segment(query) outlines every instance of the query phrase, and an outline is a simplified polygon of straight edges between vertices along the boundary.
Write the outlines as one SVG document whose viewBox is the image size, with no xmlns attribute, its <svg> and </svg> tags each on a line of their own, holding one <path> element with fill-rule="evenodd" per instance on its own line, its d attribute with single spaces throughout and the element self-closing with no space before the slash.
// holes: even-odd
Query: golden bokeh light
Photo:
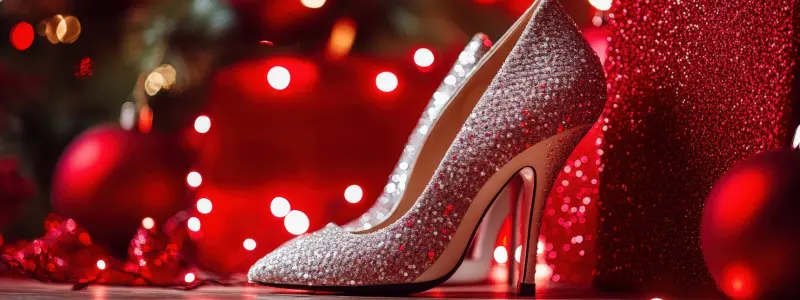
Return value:
<svg viewBox="0 0 800 300">
<path fill-rule="evenodd" d="M 58 44 L 60 41 L 57 35 L 57 29 L 60 23 L 64 20 L 63 16 L 59 14 L 54 16 L 48 20 L 42 22 L 46 22 L 44 35 L 50 43 L 54 44 Z"/>
<path fill-rule="evenodd" d="M 171 65 L 167 64 L 164 64 L 156 68 L 155 68 L 153 72 L 161 74 L 163 78 L 163 83 L 162 88 L 167 90 L 171 88 L 176 82 L 177 76 L 177 72 L 175 68 Z"/>
<path fill-rule="evenodd" d="M 163 75 L 159 72 L 153 71 L 147 77 L 144 84 L 145 92 L 150 96 L 154 96 L 164 87 L 165 83 L 165 79 Z"/>
<path fill-rule="evenodd" d="M 63 43 L 70 44 L 78 40 L 82 31 L 82 27 L 79 20 L 73 16 L 66 16 L 58 14 L 49 19 L 41 21 L 38 25 L 36 29 L 38 35 L 46 37 L 49 42 L 53 44 Z"/>
<path fill-rule="evenodd" d="M 350 51 L 354 43 L 357 31 L 355 23 L 350 19 L 344 18 L 336 21 L 333 27 L 327 49 L 328 56 L 332 59 L 340 59 L 346 57 Z"/>
<path fill-rule="evenodd" d="M 145 92 L 150 96 L 154 96 L 162 90 L 169 90 L 176 83 L 177 77 L 177 70 L 172 66 L 168 64 L 163 64 L 152 71 L 147 77 L 144 84 Z"/>
<path fill-rule="evenodd" d="M 56 28 L 56 36 L 59 41 L 66 44 L 70 44 L 76 41 L 79 37 L 82 29 L 79 21 L 76 17 L 72 16 L 67 16 L 60 20 Z"/>
</svg>

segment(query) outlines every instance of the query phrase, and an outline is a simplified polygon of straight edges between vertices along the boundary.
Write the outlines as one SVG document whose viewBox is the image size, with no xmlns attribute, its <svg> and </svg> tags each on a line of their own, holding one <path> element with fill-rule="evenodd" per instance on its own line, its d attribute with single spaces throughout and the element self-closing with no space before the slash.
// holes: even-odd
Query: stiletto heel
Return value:
<svg viewBox="0 0 800 300">
<path fill-rule="evenodd" d="M 457 93 L 459 105 L 450 105 L 440 114 L 419 154 L 419 161 L 409 177 L 406 189 L 394 212 L 387 220 L 368 230 L 350 233 L 332 224 L 319 231 L 299 237 L 283 245 L 257 262 L 248 272 L 250 282 L 285 288 L 360 294 L 412 294 L 427 290 L 444 282 L 454 274 L 463 260 L 479 226 L 492 205 L 518 174 L 529 175 L 525 198 L 531 199 L 526 235 L 525 262 L 520 278 L 521 292 L 530 294 L 534 282 L 536 234 L 546 195 L 563 163 L 593 122 L 599 117 L 606 98 L 605 79 L 599 59 L 556 0 L 537 0 L 514 27 L 496 46 Z"/>
<path fill-rule="evenodd" d="M 519 276 L 517 288 L 518 294 L 522 296 L 535 296 L 535 277 L 537 258 L 537 248 L 539 232 L 544 205 L 558 173 L 571 152 L 557 152 L 550 154 L 541 155 L 543 149 L 537 150 L 531 150 L 535 148 L 527 150 L 535 152 L 529 158 L 526 165 L 518 174 L 522 183 L 519 207 L 521 226 L 521 254 Z M 568 132 L 562 133 L 560 137 L 552 141 L 547 147 L 560 147 L 572 149 L 579 143 L 581 139 L 588 131 L 591 125 L 577 127 Z"/>
</svg>

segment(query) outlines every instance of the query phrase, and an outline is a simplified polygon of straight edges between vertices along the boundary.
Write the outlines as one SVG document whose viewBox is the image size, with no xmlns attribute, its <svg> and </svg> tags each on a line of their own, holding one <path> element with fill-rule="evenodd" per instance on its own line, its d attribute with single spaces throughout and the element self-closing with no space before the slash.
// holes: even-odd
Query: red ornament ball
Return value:
<svg viewBox="0 0 800 300">
<path fill-rule="evenodd" d="M 800 255 L 800 212 L 798 202 L 800 198 L 800 151 L 788 151 L 784 150 L 760 154 L 737 165 L 719 180 L 709 196 L 703 214 L 701 233 L 702 249 L 707 266 L 718 285 L 731 298 L 800 299 Z"/>
<path fill-rule="evenodd" d="M 114 255 L 125 256 L 129 242 L 144 218 L 149 217 L 155 220 L 157 227 L 179 211 L 191 205 L 187 198 L 187 189 L 184 182 L 188 167 L 187 156 L 176 143 L 177 139 L 153 133 L 145 134 L 108 125 L 93 128 L 83 133 L 70 144 L 60 158 L 55 170 L 52 191 L 52 205 L 55 213 L 74 219 L 91 234 L 93 242 L 107 246 Z"/>
</svg>

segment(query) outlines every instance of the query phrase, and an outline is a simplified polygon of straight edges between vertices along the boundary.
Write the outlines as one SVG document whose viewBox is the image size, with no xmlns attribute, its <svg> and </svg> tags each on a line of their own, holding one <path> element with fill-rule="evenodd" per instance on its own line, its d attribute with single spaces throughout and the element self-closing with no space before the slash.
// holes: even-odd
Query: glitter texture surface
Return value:
<svg viewBox="0 0 800 300">
<path fill-rule="evenodd" d="M 395 222 L 379 230 L 368 233 L 354 234 L 331 225 L 318 232 L 296 238 L 263 258 L 252 267 L 248 275 L 250 280 L 263 283 L 316 286 L 356 286 L 412 283 L 437 260 L 450 242 L 471 202 L 489 178 L 509 161 L 526 149 L 556 134 L 580 125 L 593 123 L 599 115 L 605 100 L 605 80 L 598 58 L 556 0 L 542 0 L 518 42 L 465 123 L 423 192 L 411 209 Z M 558 149 L 564 160 L 572 149 Z"/>
<path fill-rule="evenodd" d="M 606 160 L 600 183 L 600 226 L 595 284 L 604 289 L 664 291 L 687 293 L 714 289 L 714 285 L 706 269 L 700 248 L 699 229 L 704 202 L 715 181 L 736 163 L 757 153 L 781 146 L 787 140 L 791 82 L 796 51 L 793 44 L 792 19 L 793 2 L 785 0 L 724 1 L 720 0 L 617 0 L 610 14 L 612 30 L 607 65 L 609 101 L 604 112 L 606 131 Z"/>
<path fill-rule="evenodd" d="M 420 149 L 431 127 L 441 111 L 450 103 L 454 94 L 457 90 L 469 76 L 475 67 L 490 48 L 491 42 L 486 35 L 479 33 L 474 36 L 462 52 L 444 80 L 434 93 L 425 109 L 421 118 L 412 132 L 397 164 L 389 177 L 389 181 L 381 195 L 369 210 L 358 218 L 343 226 L 347 230 L 351 231 L 371 228 L 387 219 L 398 203 L 405 189 L 408 178 L 416 160 Z"/>
</svg>

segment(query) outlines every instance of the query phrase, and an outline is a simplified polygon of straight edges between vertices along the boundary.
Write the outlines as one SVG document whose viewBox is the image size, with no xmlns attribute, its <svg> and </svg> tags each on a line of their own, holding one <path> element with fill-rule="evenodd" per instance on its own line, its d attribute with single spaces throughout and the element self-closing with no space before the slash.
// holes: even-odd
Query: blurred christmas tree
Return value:
<svg viewBox="0 0 800 300">
<path fill-rule="evenodd" d="M 3 155 L 18 155 L 24 163 L 26 171 L 38 186 L 37 200 L 28 201 L 21 223 L 9 230 L 13 235 L 35 236 L 48 209 L 49 188 L 54 166 L 65 146 L 79 133 L 90 126 L 118 118 L 121 105 L 144 92 L 134 90 L 140 77 L 162 64 L 178 66 L 176 82 L 170 91 L 158 94 L 149 101 L 159 117 L 154 124 L 160 130 L 170 130 L 186 118 L 184 111 L 194 109 L 202 99 L 201 83 L 210 75 L 216 56 L 224 51 L 225 35 L 235 24 L 235 15 L 226 3 L 213 0 L 139 1 L 44 1 L 8 0 L 0 3 L 1 16 L 0 31 L 11 32 L 11 44 L 1 47 L 0 78 L 3 92 L 0 96 L 0 105 Z M 20 31 L 28 24 L 34 25 L 36 37 L 30 32 Z M 24 43 L 25 39 L 33 39 L 32 45 Z"/>
<path fill-rule="evenodd" d="M 395 58 L 406 54 L 418 44 L 440 50 L 464 42 L 473 32 L 484 31 L 497 38 L 529 1 L 452 0 L 448 1 L 271 0 L 267 1 L 245 0 L 132 0 L 110 1 L 68 0 L 5 0 L 0 3 L 0 32 L 10 32 L 11 41 L 0 46 L 0 127 L 2 156 L 20 156 L 24 171 L 37 185 L 37 199 L 27 202 L 21 222 L 7 231 L 14 235 L 31 236 L 38 234 L 38 226 L 49 208 L 48 200 L 53 168 L 64 148 L 76 135 L 93 125 L 118 119 L 124 102 L 148 103 L 154 115 L 153 130 L 169 132 L 187 127 L 206 97 L 205 84 L 217 68 L 248 58 L 283 53 L 312 57 L 325 54 L 335 26 L 343 21 L 352 23 L 358 37 L 344 51 L 345 56 L 352 49 L 353 55 Z M 147 82 L 148 75 L 163 63 L 174 69 L 175 81 L 168 91 L 152 91 L 154 83 Z M 34 33 L 18 30 L 24 22 L 32 26 Z M 33 40 L 31 45 L 23 45 L 28 38 Z M 164 84 L 160 77 L 157 88 Z"/>
</svg>

